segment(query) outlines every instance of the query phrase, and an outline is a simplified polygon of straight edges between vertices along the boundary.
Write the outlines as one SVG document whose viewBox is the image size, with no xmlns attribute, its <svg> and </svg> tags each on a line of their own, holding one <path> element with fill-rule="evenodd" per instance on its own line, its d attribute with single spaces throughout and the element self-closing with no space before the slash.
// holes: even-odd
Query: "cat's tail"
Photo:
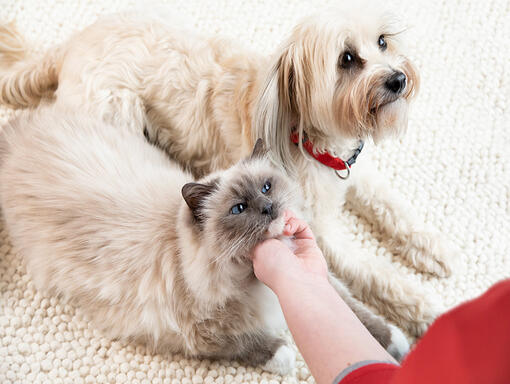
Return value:
<svg viewBox="0 0 510 384">
<path fill-rule="evenodd" d="M 60 64 L 62 60 L 62 56 L 61 49 L 57 48 L 52 49 L 45 54 L 42 58 L 33 58 L 28 56 L 29 49 L 23 37 L 17 30 L 13 22 L 6 24 L 0 24 L 0 102 L 13 108 L 33 107 L 37 105 L 43 97 L 52 96 L 58 85 L 58 76 Z"/>
</svg>

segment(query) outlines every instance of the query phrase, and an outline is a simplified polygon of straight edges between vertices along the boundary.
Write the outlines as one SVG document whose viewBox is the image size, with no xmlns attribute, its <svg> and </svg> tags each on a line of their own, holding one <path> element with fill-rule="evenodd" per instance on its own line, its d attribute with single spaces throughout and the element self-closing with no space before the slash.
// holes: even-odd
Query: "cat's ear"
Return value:
<svg viewBox="0 0 510 384">
<path fill-rule="evenodd" d="M 188 206 L 192 211 L 195 218 L 200 219 L 199 211 L 202 201 L 216 188 L 212 185 L 203 184 L 197 183 L 186 183 L 182 188 L 182 195 Z"/>
<path fill-rule="evenodd" d="M 267 150 L 263 141 L 260 137 L 256 142 L 251 155 L 250 158 L 251 159 L 262 158 L 266 155 L 267 151 Z"/>
</svg>

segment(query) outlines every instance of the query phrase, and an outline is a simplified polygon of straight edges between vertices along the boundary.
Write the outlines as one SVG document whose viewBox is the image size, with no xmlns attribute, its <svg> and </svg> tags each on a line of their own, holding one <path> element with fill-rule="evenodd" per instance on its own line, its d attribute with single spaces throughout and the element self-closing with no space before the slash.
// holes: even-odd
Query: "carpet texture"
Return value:
<svg viewBox="0 0 510 384">
<path fill-rule="evenodd" d="M 377 166 L 395 188 L 411 201 L 422 219 L 439 230 L 459 248 L 465 269 L 451 278 L 442 280 L 418 275 L 395 260 L 399 273 L 406 274 L 412 281 L 441 296 L 447 306 L 452 306 L 481 293 L 496 281 L 510 277 L 510 42 L 510 3 L 506 0 L 472 1 L 457 0 L 403 1 L 394 2 L 410 24 L 410 54 L 422 73 L 422 89 L 411 113 L 409 131 L 403 139 L 384 142 L 373 155 Z M 0 234 L 0 383 L 239 383 L 314 382 L 301 357 L 292 375 L 283 378 L 264 372 L 259 368 L 241 366 L 237 363 L 190 360 L 178 355 L 170 356 L 152 355 L 145 350 L 106 339 L 86 322 L 79 310 L 35 290 L 20 258 L 10 244 L 8 234 L 2 225 Z M 265 54 L 269 54 L 301 16 L 336 2 L 318 1 L 197 1 L 184 0 L 165 3 L 163 8 L 203 33 L 228 35 Z M 147 2 L 100 1 L 0 0 L 0 20 L 13 20 L 38 52 L 64 40 L 73 32 L 93 22 L 99 15 L 134 8 L 152 9 Z M 375 256 L 391 258 L 368 223 L 362 222 L 346 209 L 344 228 L 358 242 Z M 12 115 L 12 111 L 0 108 L 0 123 Z"/>
</svg>

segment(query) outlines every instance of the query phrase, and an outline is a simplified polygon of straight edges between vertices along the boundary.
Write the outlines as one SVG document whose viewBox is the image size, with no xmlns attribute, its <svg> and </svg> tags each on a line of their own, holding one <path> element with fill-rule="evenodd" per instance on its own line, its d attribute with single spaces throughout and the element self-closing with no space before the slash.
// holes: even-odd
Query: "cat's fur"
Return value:
<svg viewBox="0 0 510 384">
<path fill-rule="evenodd" d="M 83 309 L 95 323 L 112 337 L 144 343 L 158 349 L 200 357 L 238 359 L 253 364 L 265 364 L 265 369 L 284 374 L 292 368 L 295 354 L 279 335 L 285 324 L 276 296 L 255 278 L 248 255 L 256 243 L 266 238 L 279 236 L 283 229 L 283 210 L 298 210 L 300 202 L 296 187 L 265 158 L 260 140 L 251 156 L 225 171 L 214 173 L 196 183 L 161 151 L 144 140 L 143 136 L 111 126 L 91 117 L 77 116 L 54 108 L 25 112 L 5 126 L 0 137 L 0 195 L 3 212 L 13 244 L 21 253 L 37 287 L 64 297 Z M 403 336 L 397 329 L 387 325 L 353 298 L 340 282 L 333 281 L 335 287 L 380 342 L 397 356 L 408 350 L 397 343 Z M 239 203 L 247 203 L 248 207 L 242 214 L 233 215 L 230 208 Z M 271 188 L 265 195 L 261 190 L 266 181 L 270 181 Z"/>
</svg>

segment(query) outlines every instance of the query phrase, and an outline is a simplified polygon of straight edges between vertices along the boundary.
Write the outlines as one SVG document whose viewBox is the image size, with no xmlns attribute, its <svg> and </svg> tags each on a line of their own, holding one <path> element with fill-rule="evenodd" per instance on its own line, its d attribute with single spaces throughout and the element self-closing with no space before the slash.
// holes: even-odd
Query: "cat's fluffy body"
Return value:
<svg viewBox="0 0 510 384">
<path fill-rule="evenodd" d="M 200 228 L 181 195 L 181 187 L 194 179 L 171 162 L 164 153 L 147 143 L 142 136 L 114 128 L 91 118 L 68 115 L 52 110 L 26 113 L 6 126 L 1 139 L 1 159 L 0 186 L 3 211 L 13 243 L 22 254 L 37 287 L 62 296 L 84 309 L 94 322 L 111 336 L 145 343 L 168 351 L 183 352 L 189 355 L 239 359 L 258 364 L 267 362 L 280 346 L 280 359 L 294 360 L 292 351 L 277 334 L 286 326 L 277 299 L 271 291 L 255 279 L 246 249 L 262 238 L 256 232 L 251 240 L 244 236 L 242 246 L 234 253 L 232 241 L 228 247 L 213 220 L 205 220 L 204 228 Z M 263 158 L 242 163 L 218 175 L 214 174 L 206 178 L 220 184 L 210 195 L 216 205 L 210 208 L 217 218 L 229 207 L 218 206 L 227 197 L 220 194 L 241 174 L 247 178 L 273 176 L 273 197 L 280 202 L 279 213 L 287 202 L 295 201 L 287 194 L 296 189 L 284 186 L 285 179 L 278 176 Z M 280 213 L 270 227 L 275 234 L 283 230 L 283 217 Z M 271 370 L 282 371 L 277 362 L 269 361 Z"/>
<path fill-rule="evenodd" d="M 147 142 L 141 135 L 109 125 L 91 117 L 76 115 L 51 107 L 23 113 L 4 127 L 0 136 L 0 197 L 4 216 L 13 244 L 21 253 L 37 287 L 63 297 L 82 308 L 94 323 L 113 337 L 144 343 L 163 351 L 182 352 L 191 356 L 237 359 L 253 364 L 264 364 L 267 370 L 286 374 L 294 365 L 294 352 L 279 335 L 285 324 L 276 296 L 255 278 L 248 255 L 255 244 L 268 237 L 280 237 L 284 224 L 283 210 L 290 209 L 297 213 L 302 203 L 297 187 L 266 159 L 259 140 L 250 158 L 241 161 L 229 169 L 211 174 L 196 183 L 161 151 Z M 401 331 L 385 322 L 352 297 L 343 284 L 331 276 L 331 283 L 378 341 L 398 359 L 408 350 L 408 344 Z M 231 215 L 232 205 L 246 202 L 248 207 L 241 215 Z M 260 193 L 267 180 L 271 184 L 269 193 Z"/>
</svg>

